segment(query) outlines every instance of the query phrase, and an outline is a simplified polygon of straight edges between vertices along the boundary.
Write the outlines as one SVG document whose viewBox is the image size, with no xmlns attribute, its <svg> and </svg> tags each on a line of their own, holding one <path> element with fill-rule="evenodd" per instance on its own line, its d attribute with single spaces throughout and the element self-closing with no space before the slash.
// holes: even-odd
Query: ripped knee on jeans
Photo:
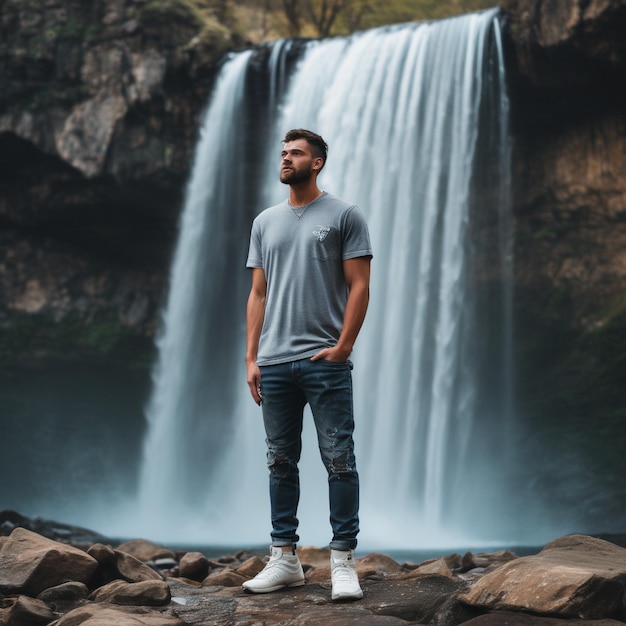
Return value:
<svg viewBox="0 0 626 626">
<path fill-rule="evenodd" d="M 272 474 L 279 478 L 283 478 L 293 471 L 297 471 L 297 462 L 285 455 L 281 455 L 270 451 L 267 456 L 268 460 L 267 464 L 269 469 Z"/>
<path fill-rule="evenodd" d="M 329 473 L 333 473 L 337 474 L 349 472 L 354 472 L 355 470 L 354 455 L 349 451 L 343 451 L 333 457 L 328 459 L 325 464 Z"/>
</svg>

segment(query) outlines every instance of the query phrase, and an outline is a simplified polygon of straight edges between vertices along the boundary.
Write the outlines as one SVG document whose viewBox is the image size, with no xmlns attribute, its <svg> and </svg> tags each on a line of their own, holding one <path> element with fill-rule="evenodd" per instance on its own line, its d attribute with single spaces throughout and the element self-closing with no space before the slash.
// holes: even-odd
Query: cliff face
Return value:
<svg viewBox="0 0 626 626">
<path fill-rule="evenodd" d="M 626 3 L 622 0 L 563 0 L 557 3 L 538 0 L 510 0 L 506 3 L 514 162 L 515 262 L 515 342 L 518 392 L 517 407 L 524 420 L 530 443 L 526 463 L 550 468 L 545 479 L 529 474 L 526 481 L 558 507 L 562 485 L 571 485 L 572 468 L 584 468 L 576 480 L 581 510 L 601 512 L 595 524 L 608 526 L 612 520 L 624 520 L 622 474 L 626 470 L 622 450 L 626 442 L 625 416 L 626 394 L 623 383 L 626 342 Z"/>
<path fill-rule="evenodd" d="M 538 86 L 553 89 L 575 85 L 584 86 L 593 83 L 599 84 L 611 76 L 613 71 L 622 72 L 626 61 L 626 41 L 623 35 L 626 24 L 625 8 L 623 0 L 563 0 L 556 2 L 541 0 L 503 0 L 502 6 L 509 19 L 509 33 L 513 43 L 521 74 Z"/>
<path fill-rule="evenodd" d="M 6 324 L 21 313 L 51 316 L 57 320 L 72 316 L 85 320 L 112 304 L 121 322 L 149 334 L 154 330 L 155 314 L 162 297 L 182 194 L 202 112 L 217 61 L 225 50 L 238 44 L 218 26 L 211 28 L 181 3 L 140 0 L 101 0 L 92 4 L 73 0 L 5 0 L 0 3 L 0 219 L 0 264 L 3 268 L 0 301 L 0 320 Z"/>
<path fill-rule="evenodd" d="M 621 0 L 566 1 L 550 3 L 537 0 L 512 0 L 505 3 L 510 40 L 512 116 L 513 120 L 515 175 L 514 197 L 518 239 L 516 259 L 518 288 L 545 293 L 559 291 L 569 299 L 571 321 L 582 328 L 591 328 L 606 321 L 607 311 L 621 303 L 626 267 L 624 252 L 626 204 L 626 40 L 626 4 Z"/>
</svg>

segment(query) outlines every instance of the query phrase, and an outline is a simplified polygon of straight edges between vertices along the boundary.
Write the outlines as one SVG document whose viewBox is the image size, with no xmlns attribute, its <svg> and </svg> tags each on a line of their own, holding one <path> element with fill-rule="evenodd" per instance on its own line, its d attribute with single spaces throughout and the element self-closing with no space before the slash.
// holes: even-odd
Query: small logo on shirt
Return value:
<svg viewBox="0 0 626 626">
<path fill-rule="evenodd" d="M 326 227 L 324 226 L 318 225 L 319 230 L 313 231 L 313 233 L 316 237 L 318 241 L 323 242 L 329 233 L 330 231 L 330 227 Z"/>
</svg>

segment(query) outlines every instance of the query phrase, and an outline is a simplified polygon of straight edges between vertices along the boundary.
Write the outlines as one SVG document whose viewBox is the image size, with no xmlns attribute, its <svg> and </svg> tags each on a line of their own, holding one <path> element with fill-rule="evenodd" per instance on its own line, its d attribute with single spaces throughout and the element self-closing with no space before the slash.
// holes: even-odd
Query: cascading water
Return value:
<svg viewBox="0 0 626 626">
<path fill-rule="evenodd" d="M 511 224 L 506 193 L 508 182 L 507 104 L 497 10 L 442 21 L 372 30 L 349 37 L 303 43 L 277 42 L 265 62 L 252 52 L 241 53 L 225 62 L 204 122 L 184 210 L 154 380 L 140 485 L 141 532 L 152 537 L 235 545 L 267 542 L 270 528 L 261 412 L 248 395 L 243 364 L 245 299 L 250 277 L 244 267 L 251 221 L 259 210 L 282 199 L 288 191 L 277 181 L 281 138 L 288 128 L 305 127 L 323 134 L 331 148 L 319 186 L 359 205 L 368 218 L 374 251 L 370 309 L 354 353 L 354 369 L 357 459 L 362 479 L 362 543 L 372 547 L 452 545 L 507 537 L 502 520 L 491 519 L 489 526 L 476 510 L 500 499 L 504 460 L 494 448 L 504 449 L 506 414 L 511 411 L 510 355 L 505 347 L 491 360 L 480 350 L 491 343 L 506 347 L 510 334 Z M 501 252 L 495 260 L 499 284 L 496 339 L 476 335 L 496 332 L 480 321 L 484 309 L 472 271 L 472 220 L 475 213 L 495 214 L 500 209 Z M 326 544 L 328 536 L 325 476 L 311 425 L 306 424 L 302 468 L 301 535 L 305 543 Z M 263 95 L 254 90 L 259 63 L 270 78 Z M 485 381 L 499 380 L 496 391 L 485 392 Z M 497 439 L 488 457 L 481 452 Z"/>
<path fill-rule="evenodd" d="M 171 508 L 186 515 L 192 514 L 197 491 L 197 476 L 211 476 L 230 425 L 221 415 L 231 412 L 234 390 L 229 378 L 236 354 L 230 342 L 238 331 L 232 311 L 240 302 L 236 281 L 232 277 L 232 270 L 240 261 L 239 240 L 233 236 L 246 228 L 245 214 L 233 209 L 245 203 L 245 189 L 230 178 L 227 173 L 233 171 L 246 176 L 239 157 L 245 148 L 238 124 L 244 115 L 245 102 L 243 77 L 251 52 L 246 52 L 227 63 L 215 89 L 215 96 L 201 130 L 200 146 L 187 192 L 187 198 L 180 228 L 180 236 L 171 272 L 169 300 L 164 315 L 164 333 L 158 338 L 159 358 L 153 374 L 154 390 L 147 411 L 149 426 L 140 481 L 141 511 L 151 517 L 166 501 Z"/>
</svg>

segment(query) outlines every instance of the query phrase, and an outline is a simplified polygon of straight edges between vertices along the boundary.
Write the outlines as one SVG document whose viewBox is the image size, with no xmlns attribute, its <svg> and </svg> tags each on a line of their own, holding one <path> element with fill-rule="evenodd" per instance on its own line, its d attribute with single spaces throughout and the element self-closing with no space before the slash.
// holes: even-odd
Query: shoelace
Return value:
<svg viewBox="0 0 626 626">
<path fill-rule="evenodd" d="M 356 573 L 354 567 L 350 563 L 341 561 L 334 561 L 333 563 L 332 572 L 338 582 L 352 582 Z"/>
</svg>

